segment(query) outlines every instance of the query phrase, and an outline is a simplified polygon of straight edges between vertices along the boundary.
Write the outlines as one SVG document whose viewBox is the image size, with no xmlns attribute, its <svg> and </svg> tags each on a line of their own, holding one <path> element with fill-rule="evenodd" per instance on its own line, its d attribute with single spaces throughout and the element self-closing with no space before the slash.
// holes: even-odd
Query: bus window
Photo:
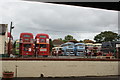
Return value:
<svg viewBox="0 0 120 80">
<path fill-rule="evenodd" d="M 40 48 L 46 48 L 46 44 L 40 44 Z"/>
<path fill-rule="evenodd" d="M 83 48 L 83 46 L 79 46 L 79 48 Z"/>
<path fill-rule="evenodd" d="M 24 44 L 24 47 L 28 47 L 27 48 L 31 47 L 31 44 Z"/>
<path fill-rule="evenodd" d="M 45 39 L 40 39 L 40 42 L 45 42 Z"/>
<path fill-rule="evenodd" d="M 62 50 L 62 48 L 59 48 L 59 50 Z"/>
<path fill-rule="evenodd" d="M 40 38 L 46 38 L 46 36 L 42 36 L 41 34 Z"/>
<path fill-rule="evenodd" d="M 36 47 L 39 47 L 39 44 L 36 44 Z"/>
<path fill-rule="evenodd" d="M 24 44 L 24 51 L 28 51 L 31 46 L 31 44 Z"/>
<path fill-rule="evenodd" d="M 30 40 L 28 39 L 23 39 L 26 40 Z"/>
<path fill-rule="evenodd" d="M 23 37 L 32 37 L 29 35 L 23 35 Z"/>
<path fill-rule="evenodd" d="M 79 44 L 78 46 L 85 46 L 83 44 Z"/>
<path fill-rule="evenodd" d="M 69 46 L 69 48 L 73 48 L 73 46 Z"/>
</svg>

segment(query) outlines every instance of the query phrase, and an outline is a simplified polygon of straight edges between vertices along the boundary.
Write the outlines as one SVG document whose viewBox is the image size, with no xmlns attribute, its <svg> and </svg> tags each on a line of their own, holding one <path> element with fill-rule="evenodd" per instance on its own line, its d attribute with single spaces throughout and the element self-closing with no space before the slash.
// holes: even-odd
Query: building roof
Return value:
<svg viewBox="0 0 120 80">
<path fill-rule="evenodd" d="M 54 39 L 53 42 L 54 47 L 55 46 L 59 46 L 64 43 L 63 41 L 58 39 Z"/>
<path fill-rule="evenodd" d="M 79 42 L 75 40 L 71 40 L 68 42 L 79 43 Z"/>
</svg>

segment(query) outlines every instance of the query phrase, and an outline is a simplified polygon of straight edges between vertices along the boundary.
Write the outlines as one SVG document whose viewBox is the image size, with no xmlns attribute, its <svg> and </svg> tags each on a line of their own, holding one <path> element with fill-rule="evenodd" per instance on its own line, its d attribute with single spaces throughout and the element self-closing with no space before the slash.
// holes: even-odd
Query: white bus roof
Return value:
<svg viewBox="0 0 120 80">
<path fill-rule="evenodd" d="M 63 48 L 61 47 L 53 47 L 56 48 Z"/>
</svg>

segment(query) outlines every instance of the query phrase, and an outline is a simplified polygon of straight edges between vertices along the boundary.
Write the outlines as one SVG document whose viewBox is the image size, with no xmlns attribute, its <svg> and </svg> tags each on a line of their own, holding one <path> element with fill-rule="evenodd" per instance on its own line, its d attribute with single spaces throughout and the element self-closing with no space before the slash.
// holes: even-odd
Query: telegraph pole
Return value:
<svg viewBox="0 0 120 80">
<path fill-rule="evenodd" d="M 12 23 L 11 21 L 10 28 L 10 33 L 9 40 L 8 44 L 9 42 L 8 47 L 8 53 L 9 57 L 11 53 L 11 47 L 10 49 L 11 45 L 11 39 L 12 35 L 11 37 L 12 30 L 14 27 L 13 28 Z"/>
</svg>

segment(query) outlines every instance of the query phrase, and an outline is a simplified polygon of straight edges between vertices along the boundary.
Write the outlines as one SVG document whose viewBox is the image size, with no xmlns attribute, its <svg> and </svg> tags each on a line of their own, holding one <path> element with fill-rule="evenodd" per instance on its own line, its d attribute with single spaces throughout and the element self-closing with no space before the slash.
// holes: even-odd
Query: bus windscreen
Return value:
<svg viewBox="0 0 120 80">
<path fill-rule="evenodd" d="M 31 44 L 24 44 L 24 47 L 30 48 L 31 46 Z"/>
<path fill-rule="evenodd" d="M 29 35 L 23 35 L 23 37 L 32 37 Z"/>
<path fill-rule="evenodd" d="M 42 36 L 41 34 L 40 38 L 46 38 L 46 36 Z"/>
<path fill-rule="evenodd" d="M 46 44 L 40 44 L 40 48 L 46 48 Z"/>
</svg>

